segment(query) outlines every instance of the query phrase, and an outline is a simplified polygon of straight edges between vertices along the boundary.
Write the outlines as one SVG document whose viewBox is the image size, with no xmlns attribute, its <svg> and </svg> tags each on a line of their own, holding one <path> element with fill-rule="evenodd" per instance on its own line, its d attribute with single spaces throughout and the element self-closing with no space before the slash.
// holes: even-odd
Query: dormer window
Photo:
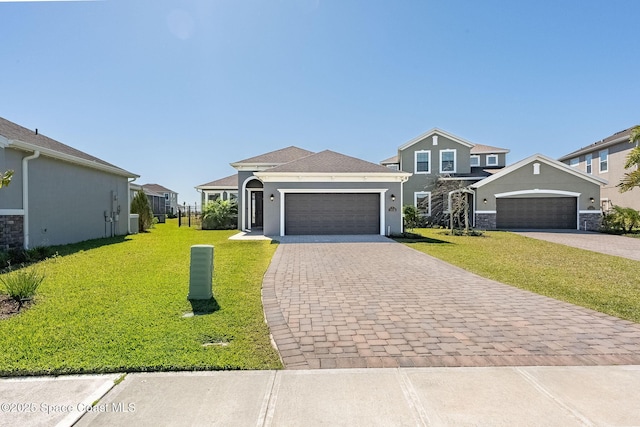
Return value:
<svg viewBox="0 0 640 427">
<path fill-rule="evenodd" d="M 486 160 L 487 166 L 498 166 L 498 155 L 494 154 L 490 154 L 486 156 Z"/>
</svg>

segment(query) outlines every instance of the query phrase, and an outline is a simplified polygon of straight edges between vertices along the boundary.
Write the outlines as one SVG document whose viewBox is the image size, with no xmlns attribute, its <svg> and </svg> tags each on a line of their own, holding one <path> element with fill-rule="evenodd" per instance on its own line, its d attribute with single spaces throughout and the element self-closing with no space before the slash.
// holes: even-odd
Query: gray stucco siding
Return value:
<svg viewBox="0 0 640 427">
<path fill-rule="evenodd" d="M 109 236 L 127 234 L 129 209 L 128 178 L 42 156 L 29 162 L 29 246 L 56 245 Z M 118 222 L 109 223 L 105 222 L 105 211 L 110 215 L 112 208 L 120 206 Z M 117 201 L 112 203 L 112 194 L 117 197 Z"/>
<path fill-rule="evenodd" d="M 561 192 L 579 193 L 578 204 L 578 210 L 599 209 L 598 202 L 600 195 L 600 186 L 570 173 L 551 166 L 545 163 L 532 161 L 514 171 L 476 189 L 476 197 L 477 209 L 483 211 L 496 211 L 496 194 L 524 191 L 532 192 L 512 197 L 568 197 Z M 540 163 L 540 173 L 536 175 L 533 171 L 533 163 Z M 546 193 L 542 190 L 552 190 L 559 193 Z M 594 205 L 589 201 L 592 196 L 595 200 Z M 482 202 L 486 199 L 487 203 Z"/>
<path fill-rule="evenodd" d="M 327 190 L 327 192 L 356 192 L 360 189 L 364 192 L 376 190 L 386 190 L 383 195 L 385 228 L 384 235 L 389 231 L 393 234 L 400 233 L 402 229 L 402 211 L 400 201 L 401 183 L 397 182 L 390 183 L 386 182 L 266 182 L 264 186 L 264 235 L 280 236 L 281 202 L 284 193 L 278 190 L 293 190 L 300 192 L 307 190 L 311 192 L 323 192 L 320 190 Z M 392 193 L 396 198 L 395 202 L 391 200 Z M 269 200 L 272 193 L 274 197 L 274 201 Z"/>
<path fill-rule="evenodd" d="M 14 174 L 10 185 L 1 189 L 0 205 L 0 209 L 22 209 L 22 158 L 32 154 L 12 149 L 7 148 L 0 150 L 0 160 L 5 160 L 0 163 L 0 174 L 8 170 L 13 170 Z"/>
<path fill-rule="evenodd" d="M 433 146 L 433 140 L 431 135 L 424 139 L 399 152 L 399 158 L 401 162 L 401 170 L 415 174 L 415 162 L 414 153 L 417 151 L 431 151 L 431 174 L 440 174 L 440 150 L 456 149 L 456 173 L 470 173 L 470 148 L 438 134 L 438 144 Z"/>
</svg>

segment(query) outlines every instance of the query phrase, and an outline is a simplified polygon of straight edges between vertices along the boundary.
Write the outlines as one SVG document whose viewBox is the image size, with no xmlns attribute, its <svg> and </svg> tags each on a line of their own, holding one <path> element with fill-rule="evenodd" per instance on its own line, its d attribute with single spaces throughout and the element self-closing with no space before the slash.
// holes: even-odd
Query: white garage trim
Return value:
<svg viewBox="0 0 640 427">
<path fill-rule="evenodd" d="M 579 197 L 582 193 L 571 192 L 559 190 L 542 189 L 532 189 L 530 190 L 523 190 L 501 193 L 495 194 L 495 198 L 507 197 L 511 197 L 523 195 L 540 194 L 549 194 L 566 196 L 573 197 Z"/>
<path fill-rule="evenodd" d="M 378 193 L 380 196 L 380 235 L 385 235 L 385 198 L 384 196 L 388 189 L 280 189 L 276 190 L 280 193 L 280 236 L 285 236 L 285 195 L 288 193 L 365 193 Z"/>
</svg>

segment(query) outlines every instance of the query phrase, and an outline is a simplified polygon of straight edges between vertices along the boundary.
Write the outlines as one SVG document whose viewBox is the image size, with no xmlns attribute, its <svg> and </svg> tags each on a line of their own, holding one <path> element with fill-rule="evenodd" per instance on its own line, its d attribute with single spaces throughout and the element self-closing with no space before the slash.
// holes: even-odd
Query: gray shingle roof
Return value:
<svg viewBox="0 0 640 427">
<path fill-rule="evenodd" d="M 389 164 L 394 164 L 399 163 L 399 160 L 397 155 L 396 155 L 394 156 L 393 156 L 380 162 L 382 165 Z"/>
<path fill-rule="evenodd" d="M 230 187 L 237 188 L 238 184 L 238 175 L 234 174 L 229 176 L 200 185 L 195 188 L 223 188 Z"/>
<path fill-rule="evenodd" d="M 593 143 L 587 146 L 581 148 L 563 156 L 558 160 L 562 161 L 566 160 L 580 155 L 586 153 L 615 144 L 621 140 L 628 140 L 632 129 L 637 126 L 632 126 L 632 127 L 618 132 L 599 141 Z"/>
<path fill-rule="evenodd" d="M 158 193 L 175 193 L 174 191 L 167 188 L 158 184 L 153 184 L 149 183 L 151 184 L 144 184 L 142 185 L 143 189 L 152 191 Z"/>
<path fill-rule="evenodd" d="M 288 147 L 270 152 L 246 159 L 232 163 L 232 165 L 247 164 L 280 164 L 287 163 L 308 155 L 313 154 L 313 152 L 293 146 Z"/>
<path fill-rule="evenodd" d="M 328 150 L 309 155 L 300 159 L 268 169 L 266 172 L 291 173 L 382 173 L 397 174 L 398 172 L 383 166 Z"/>
<path fill-rule="evenodd" d="M 488 154 L 497 153 L 508 153 L 510 150 L 502 148 L 491 146 L 480 144 L 476 144 L 472 147 L 471 147 L 470 152 L 471 154 L 490 153 Z"/>
<path fill-rule="evenodd" d="M 0 117 L 0 135 L 10 140 L 17 140 L 38 147 L 56 152 L 67 156 L 71 156 L 79 159 L 121 170 L 123 174 L 130 176 L 138 176 L 129 172 L 103 160 L 76 149 L 46 136 L 29 129 L 23 127 L 17 124 Z"/>
</svg>

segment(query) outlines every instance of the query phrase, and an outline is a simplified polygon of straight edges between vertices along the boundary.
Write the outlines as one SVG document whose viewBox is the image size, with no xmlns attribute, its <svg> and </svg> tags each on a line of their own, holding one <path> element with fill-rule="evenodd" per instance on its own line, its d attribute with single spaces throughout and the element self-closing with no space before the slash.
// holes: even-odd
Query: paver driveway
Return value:
<svg viewBox="0 0 640 427">
<path fill-rule="evenodd" d="M 485 279 L 388 239 L 375 238 L 373 242 L 303 243 L 314 239 L 284 240 L 278 248 L 263 281 L 263 301 L 267 320 L 285 366 L 290 369 L 321 368 L 425 366 L 591 365 L 604 364 L 640 364 L 640 325 Z"/>
</svg>

